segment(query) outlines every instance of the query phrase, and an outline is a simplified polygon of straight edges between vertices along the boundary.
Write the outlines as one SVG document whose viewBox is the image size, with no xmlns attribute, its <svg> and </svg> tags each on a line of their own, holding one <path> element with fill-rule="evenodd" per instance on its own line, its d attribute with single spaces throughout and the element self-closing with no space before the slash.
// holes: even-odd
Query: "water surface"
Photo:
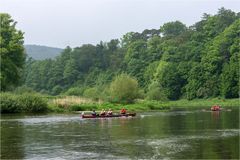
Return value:
<svg viewBox="0 0 240 160">
<path fill-rule="evenodd" d="M 1 159 L 188 159 L 239 159 L 239 110 L 235 110 L 229 111 L 213 112 L 197 110 L 185 111 L 155 112 L 138 113 L 137 117 L 133 118 L 92 119 L 81 119 L 78 114 L 71 114 L 25 115 L 1 115 Z"/>
</svg>

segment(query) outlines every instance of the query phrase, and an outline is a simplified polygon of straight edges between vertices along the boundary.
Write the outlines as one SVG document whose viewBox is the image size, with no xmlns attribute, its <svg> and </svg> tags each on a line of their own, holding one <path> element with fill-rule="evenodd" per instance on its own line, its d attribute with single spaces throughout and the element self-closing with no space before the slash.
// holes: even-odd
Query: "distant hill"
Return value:
<svg viewBox="0 0 240 160">
<path fill-rule="evenodd" d="M 51 47 L 46 46 L 34 45 L 24 45 L 26 50 L 27 55 L 30 57 L 31 57 L 36 60 L 41 60 L 50 58 L 54 58 L 60 54 L 63 50 L 63 49 Z"/>
</svg>

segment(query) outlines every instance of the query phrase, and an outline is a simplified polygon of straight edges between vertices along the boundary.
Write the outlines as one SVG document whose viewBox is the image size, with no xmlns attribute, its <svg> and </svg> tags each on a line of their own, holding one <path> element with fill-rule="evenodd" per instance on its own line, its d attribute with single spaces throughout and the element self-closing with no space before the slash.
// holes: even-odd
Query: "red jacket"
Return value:
<svg viewBox="0 0 240 160">
<path fill-rule="evenodd" d="M 125 114 L 126 113 L 126 109 L 122 108 L 124 109 L 121 109 L 121 114 Z"/>
</svg>

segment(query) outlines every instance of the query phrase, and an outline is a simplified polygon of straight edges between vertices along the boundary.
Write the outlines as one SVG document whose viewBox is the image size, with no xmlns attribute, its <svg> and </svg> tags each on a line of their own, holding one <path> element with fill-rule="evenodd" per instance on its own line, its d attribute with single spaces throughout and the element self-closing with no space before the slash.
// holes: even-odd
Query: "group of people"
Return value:
<svg viewBox="0 0 240 160">
<path fill-rule="evenodd" d="M 105 108 L 104 110 L 103 108 L 99 114 L 97 114 L 95 110 L 92 111 L 92 115 L 94 116 L 101 115 L 99 116 L 112 115 L 113 113 L 111 109 L 110 109 L 106 112 Z M 127 112 L 125 108 L 122 108 L 120 112 L 120 114 L 126 114 L 126 112 Z"/>
<path fill-rule="evenodd" d="M 214 111 L 220 111 L 221 109 L 222 108 L 218 105 L 215 105 L 211 107 L 211 110 Z"/>
</svg>

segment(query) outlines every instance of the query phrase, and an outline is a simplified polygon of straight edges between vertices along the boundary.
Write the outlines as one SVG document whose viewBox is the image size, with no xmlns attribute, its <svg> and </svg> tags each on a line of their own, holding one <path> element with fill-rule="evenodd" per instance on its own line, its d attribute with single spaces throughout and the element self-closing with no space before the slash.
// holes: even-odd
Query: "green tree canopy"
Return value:
<svg viewBox="0 0 240 160">
<path fill-rule="evenodd" d="M 122 74 L 118 76 L 117 76 L 110 85 L 110 90 L 111 96 L 113 101 L 120 102 L 133 102 L 134 99 L 137 98 L 139 89 L 137 80 L 131 77 L 126 74 Z"/>
<path fill-rule="evenodd" d="M 23 32 L 20 32 L 22 31 L 16 29 L 16 24 L 18 23 L 14 21 L 9 14 L 1 13 L 0 14 L 0 50 L 1 48 L 0 54 L 1 60 L 0 58 L 1 67 L 0 71 L 1 89 L 4 91 L 13 88 L 13 87 L 18 85 L 20 81 L 20 79 L 24 65 L 25 59 L 26 56 L 24 52 L 23 41 Z"/>
<path fill-rule="evenodd" d="M 106 91 L 107 98 L 111 96 L 118 101 L 131 101 L 137 96 L 134 88 L 139 84 L 140 90 L 146 92 L 142 94 L 148 98 L 157 100 L 186 98 L 190 99 L 216 97 L 235 98 L 239 96 L 239 43 L 240 27 L 239 14 L 221 7 L 215 15 L 204 14 L 200 21 L 189 27 L 178 21 L 166 23 L 158 29 L 146 29 L 141 32 L 131 32 L 127 33 L 119 40 L 114 38 L 108 42 L 101 42 L 96 45 L 87 44 L 73 49 L 68 47 L 63 51 L 61 55 L 54 59 L 40 61 L 28 60 L 25 69 L 25 85 L 32 88 L 37 91 L 46 92 L 56 94 L 67 92 L 69 94 L 75 94 L 79 89 L 69 89 L 75 87 L 80 88 L 80 94 L 85 92 L 85 96 L 94 91 L 94 87 L 98 91 Z M 126 73 L 130 76 L 122 75 L 113 80 L 116 75 L 120 75 L 122 73 Z M 131 87 L 123 87 L 117 88 L 122 85 Z M 110 85 L 111 94 L 108 89 L 109 85 Z M 117 92 L 112 91 L 119 89 Z"/>
<path fill-rule="evenodd" d="M 176 22 L 170 22 L 166 23 L 161 27 L 160 28 L 161 33 L 165 36 L 168 37 L 178 36 L 179 35 L 187 30 L 187 29 L 186 25 L 185 25 L 179 21 L 174 21 Z"/>
</svg>

